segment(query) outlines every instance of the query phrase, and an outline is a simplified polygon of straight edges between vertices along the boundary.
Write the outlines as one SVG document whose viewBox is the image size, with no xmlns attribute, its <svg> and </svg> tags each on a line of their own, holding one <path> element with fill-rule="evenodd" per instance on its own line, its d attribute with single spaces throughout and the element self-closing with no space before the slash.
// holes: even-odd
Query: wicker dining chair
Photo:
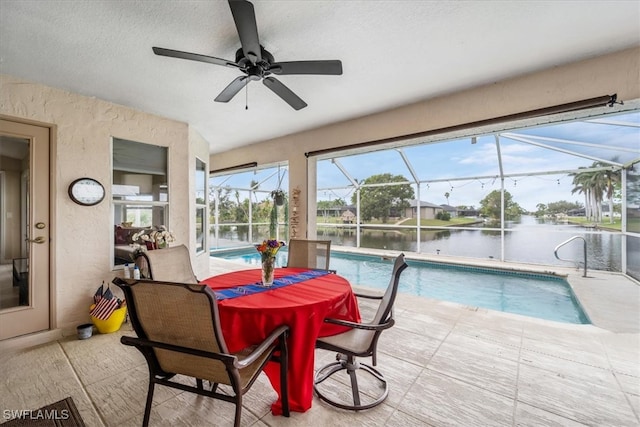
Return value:
<svg viewBox="0 0 640 427">
<path fill-rule="evenodd" d="M 135 264 L 139 267 L 141 274 L 141 278 L 168 281 L 182 283 L 199 283 L 199 282 L 193 271 L 188 248 L 184 245 L 178 245 L 178 246 L 141 252 L 136 255 Z"/>
<path fill-rule="evenodd" d="M 400 254 L 395 260 L 389 284 L 383 296 L 364 295 L 356 293 L 356 297 L 381 300 L 372 321 L 359 323 L 336 319 L 327 318 L 324 322 L 351 327 L 348 331 L 336 335 L 319 338 L 316 342 L 316 348 L 337 352 L 336 361 L 324 366 L 317 371 L 314 380 L 314 390 L 320 399 L 336 407 L 349 410 L 362 410 L 371 408 L 380 404 L 387 398 L 389 389 L 386 379 L 378 370 L 367 364 L 356 361 L 356 357 L 372 357 L 372 365 L 377 366 L 377 343 L 382 331 L 394 326 L 393 313 L 392 309 L 396 296 L 401 273 L 408 267 L 404 259 L 404 254 Z M 350 384 L 353 404 L 342 400 L 334 393 L 330 393 L 330 387 L 323 388 L 321 384 L 335 374 L 345 371 L 349 377 L 336 383 L 339 387 L 345 383 Z M 369 374 L 382 388 L 382 392 L 376 397 L 366 397 L 367 402 L 362 401 L 358 385 L 358 372 Z"/>
<path fill-rule="evenodd" d="M 331 240 L 313 240 L 293 239 L 289 241 L 288 250 L 288 258 L 287 267 L 318 269 L 329 270 L 330 260 L 330 252 Z"/>
<path fill-rule="evenodd" d="M 283 404 L 283 415 L 289 416 L 287 371 L 288 363 L 287 339 L 289 328 L 284 325 L 277 327 L 260 343 L 235 353 L 229 352 L 221 330 L 217 303 L 214 292 L 205 285 L 115 278 L 112 282 L 123 290 L 133 328 L 137 337 L 125 336 L 121 337 L 122 344 L 136 347 L 146 359 L 149 371 L 149 383 L 143 422 L 143 426 L 148 426 L 153 399 L 155 385 L 158 384 L 229 402 L 235 403 L 234 427 L 240 426 L 243 396 L 252 386 L 268 361 L 277 351 L 280 364 L 281 395 Z M 177 374 L 195 379 L 195 386 L 189 384 L 181 378 L 179 382 L 170 380 Z M 230 386 L 234 393 L 217 391 L 219 383 Z M 203 387 L 203 380 L 207 380 L 212 385 L 210 389 Z"/>
</svg>

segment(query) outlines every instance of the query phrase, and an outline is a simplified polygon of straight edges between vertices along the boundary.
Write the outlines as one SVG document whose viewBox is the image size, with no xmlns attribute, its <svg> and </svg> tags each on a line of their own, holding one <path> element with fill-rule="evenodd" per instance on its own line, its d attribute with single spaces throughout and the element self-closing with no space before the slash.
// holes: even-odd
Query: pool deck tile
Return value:
<svg viewBox="0 0 640 427">
<path fill-rule="evenodd" d="M 313 407 L 305 413 L 293 413 L 290 418 L 272 416 L 268 407 L 276 395 L 263 375 L 245 397 L 242 421 L 243 426 L 501 426 L 640 426 L 640 296 L 638 283 L 618 274 L 591 271 L 586 279 L 573 269 L 556 269 L 566 275 L 593 323 L 586 325 L 567 324 L 400 294 L 395 307 L 396 325 L 380 336 L 378 368 L 389 378 L 391 396 L 381 405 L 369 411 L 351 412 L 335 409 L 314 398 Z M 135 349 L 123 346 L 119 343 L 120 336 L 133 334 L 128 323 L 118 332 L 78 341 L 74 335 L 36 346 L 0 345 L 0 410 L 34 409 L 72 395 L 87 426 L 137 426 L 141 423 L 147 384 L 146 366 L 142 357 Z M 158 387 L 150 420 L 152 426 L 228 426 L 234 409 L 230 404 Z M 242 265 L 218 259 L 211 259 L 211 275 L 246 268 Z M 334 354 L 316 349 L 315 367 L 319 368 L 333 359 Z M 363 316 L 371 315 L 374 306 L 362 304 Z M 338 381 L 333 386 L 339 389 L 344 385 Z"/>
</svg>

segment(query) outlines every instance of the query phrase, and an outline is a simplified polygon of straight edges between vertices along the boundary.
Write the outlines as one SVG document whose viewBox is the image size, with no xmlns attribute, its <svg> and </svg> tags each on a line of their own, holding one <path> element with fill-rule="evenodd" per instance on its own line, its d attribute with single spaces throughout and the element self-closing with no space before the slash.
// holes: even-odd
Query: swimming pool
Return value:
<svg viewBox="0 0 640 427">
<path fill-rule="evenodd" d="M 440 263 L 425 261 L 406 260 L 409 267 L 402 274 L 399 287 L 399 292 L 495 310 L 562 322 L 580 324 L 590 323 L 566 280 L 556 276 Z M 354 284 L 384 289 L 388 286 L 393 261 L 374 256 L 351 254 L 331 251 L 331 268 Z M 260 256 L 252 247 L 247 249 L 220 252 L 212 251 L 211 255 L 233 261 L 241 262 L 258 267 L 260 263 Z M 282 249 L 277 255 L 277 265 L 282 266 L 286 265 L 288 253 Z"/>
</svg>

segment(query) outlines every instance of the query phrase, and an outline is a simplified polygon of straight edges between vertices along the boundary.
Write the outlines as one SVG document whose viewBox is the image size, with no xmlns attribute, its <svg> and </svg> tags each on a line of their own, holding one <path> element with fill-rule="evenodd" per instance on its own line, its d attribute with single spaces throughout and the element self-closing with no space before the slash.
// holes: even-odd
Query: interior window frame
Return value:
<svg viewBox="0 0 640 427">
<path fill-rule="evenodd" d="M 195 254 L 201 254 L 207 251 L 207 236 L 208 232 L 207 219 L 207 202 L 208 178 L 207 163 L 196 155 L 195 162 L 194 194 L 195 208 L 194 227 L 195 239 Z M 202 175 L 202 192 L 201 203 L 199 203 L 199 185 L 198 187 L 199 171 Z M 198 234 L 198 226 L 199 220 L 201 223 L 200 237 Z"/>
<path fill-rule="evenodd" d="M 111 150 L 111 188 L 112 192 L 111 197 L 111 223 L 113 228 L 111 233 L 115 236 L 111 238 L 111 266 L 112 270 L 119 270 L 123 269 L 126 262 L 119 263 L 116 259 L 117 254 L 115 233 L 119 224 L 116 223 L 116 213 L 117 209 L 126 209 L 127 205 L 134 209 L 149 209 L 152 211 L 156 208 L 161 208 L 160 218 L 161 223 L 157 224 L 153 224 L 153 218 L 154 214 L 151 214 L 151 227 L 163 225 L 170 231 L 169 222 L 170 200 L 169 187 L 170 189 L 169 164 L 169 148 L 165 146 L 160 146 L 150 143 L 136 141 L 132 141 L 121 138 L 112 137 Z M 123 141 L 151 147 L 156 152 L 158 148 L 165 153 L 164 168 L 165 183 L 160 185 L 162 191 L 158 192 L 157 200 L 145 200 L 145 197 L 137 197 L 134 199 L 116 199 L 114 188 L 121 184 L 114 182 L 114 174 L 116 166 L 114 163 L 114 146 L 115 140 Z M 133 175 L 149 175 L 148 169 L 142 168 L 138 171 L 128 167 L 126 171 Z M 135 248 L 132 246 L 130 255 L 132 264 L 133 260 L 132 254 Z M 119 221 L 121 226 L 123 221 Z M 124 214 L 126 219 L 126 210 Z"/>
</svg>

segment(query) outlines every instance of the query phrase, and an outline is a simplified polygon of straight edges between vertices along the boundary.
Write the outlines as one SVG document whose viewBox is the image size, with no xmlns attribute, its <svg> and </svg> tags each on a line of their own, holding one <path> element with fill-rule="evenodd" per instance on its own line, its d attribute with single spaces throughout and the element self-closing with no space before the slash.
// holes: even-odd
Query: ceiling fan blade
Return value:
<svg viewBox="0 0 640 427">
<path fill-rule="evenodd" d="M 261 51 L 253 3 L 243 0 L 229 0 L 229 3 L 245 57 L 251 61 L 254 65 L 262 60 Z"/>
<path fill-rule="evenodd" d="M 303 61 L 281 62 L 272 64 L 269 70 L 270 71 L 275 74 L 282 75 L 305 74 L 322 75 L 342 75 L 342 64 L 340 60 L 321 60 L 319 61 Z"/>
<path fill-rule="evenodd" d="M 306 107 L 308 105 L 306 103 L 287 87 L 284 84 L 272 77 L 265 77 L 262 83 L 270 89 L 296 110 L 299 110 Z"/>
<path fill-rule="evenodd" d="M 213 57 L 192 53 L 168 49 L 157 47 L 153 47 L 153 52 L 157 55 L 190 60 L 209 63 L 236 68 L 239 68 L 239 65 L 234 62 L 227 60 L 219 58 Z"/>
<path fill-rule="evenodd" d="M 240 90 L 246 86 L 250 80 L 248 76 L 242 76 L 233 80 L 215 99 L 216 102 L 229 102 Z"/>
</svg>

